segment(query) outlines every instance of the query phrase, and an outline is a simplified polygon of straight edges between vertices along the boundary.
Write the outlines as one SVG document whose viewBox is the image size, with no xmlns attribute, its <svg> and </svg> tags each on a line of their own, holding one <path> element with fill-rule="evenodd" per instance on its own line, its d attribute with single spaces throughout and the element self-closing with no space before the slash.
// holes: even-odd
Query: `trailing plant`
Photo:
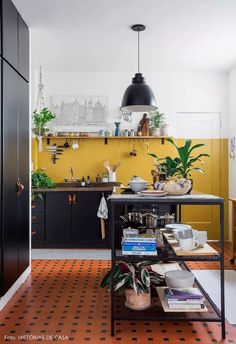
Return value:
<svg viewBox="0 0 236 344">
<path fill-rule="evenodd" d="M 54 114 L 46 107 L 41 110 L 42 111 L 37 112 L 37 110 L 34 110 L 33 115 L 33 121 L 34 127 L 42 131 L 43 128 L 45 130 L 43 131 L 48 131 L 50 129 L 45 128 L 45 125 L 53 119 L 56 118 L 55 114 Z"/>
<path fill-rule="evenodd" d="M 181 177 L 186 178 L 191 177 L 191 172 L 195 170 L 203 174 L 205 173 L 203 169 L 194 165 L 199 162 L 202 166 L 204 163 L 201 158 L 204 157 L 209 157 L 209 154 L 204 153 L 198 154 L 195 156 L 191 155 L 196 149 L 204 146 L 204 144 L 200 144 L 192 145 L 192 140 L 188 139 L 182 147 L 178 147 L 175 143 L 171 138 L 165 139 L 172 144 L 176 149 L 178 153 L 178 157 L 172 158 L 169 156 L 162 158 L 157 157 L 153 152 L 148 154 L 154 158 L 154 162 L 156 166 L 162 166 L 165 170 L 168 177 Z"/>
<path fill-rule="evenodd" d="M 150 112 L 149 123 L 150 123 L 150 127 L 155 128 L 160 128 L 165 122 L 165 118 L 164 113 L 160 113 L 157 109 L 156 111 Z"/>
<path fill-rule="evenodd" d="M 31 197 L 31 201 L 33 202 L 37 199 L 44 200 L 43 195 L 40 193 L 38 193 L 32 192 Z"/>
<path fill-rule="evenodd" d="M 150 286 L 156 287 L 157 286 L 164 282 L 164 277 L 151 269 L 150 262 L 128 263 L 121 261 L 110 270 L 108 272 L 104 277 L 100 285 L 103 288 L 107 286 L 110 292 L 111 288 L 112 278 L 112 273 L 113 275 L 114 287 L 114 291 L 122 292 L 126 289 L 133 289 L 137 294 L 146 293 L 150 292 Z"/>
<path fill-rule="evenodd" d="M 39 188 L 37 189 L 44 188 L 53 188 L 55 185 L 52 179 L 45 173 L 41 171 L 35 171 L 37 172 L 33 172 L 31 176 L 32 186 L 34 188 Z"/>
</svg>

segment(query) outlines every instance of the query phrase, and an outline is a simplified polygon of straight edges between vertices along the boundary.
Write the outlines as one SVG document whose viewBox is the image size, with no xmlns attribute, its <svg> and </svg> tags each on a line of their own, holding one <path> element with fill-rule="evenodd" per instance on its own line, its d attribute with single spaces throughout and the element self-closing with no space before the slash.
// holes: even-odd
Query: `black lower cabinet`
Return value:
<svg viewBox="0 0 236 344">
<path fill-rule="evenodd" d="M 29 120 L 28 97 L 28 84 L 5 61 L 1 63 L 3 67 L 2 72 L 2 135 L 1 139 L 2 151 L 1 161 L 2 165 L 2 185 L 1 200 L 2 204 L 1 209 L 2 213 L 1 240 L 1 246 L 2 250 L 1 257 L 1 295 L 4 295 L 22 273 L 29 265 L 29 172 L 28 174 L 29 166 L 29 137 L 28 126 Z"/>
<path fill-rule="evenodd" d="M 72 192 L 56 192 L 52 191 L 44 194 L 45 200 L 44 206 L 40 208 L 36 206 L 33 210 L 32 228 L 35 233 L 32 238 L 32 248 L 41 248 L 45 247 L 52 248 L 105 248 L 110 247 L 110 241 L 108 229 L 108 225 L 106 223 L 106 238 L 102 240 L 101 233 L 100 219 L 96 216 L 102 195 L 102 193 L 94 191 Z M 43 208 L 45 205 L 45 219 Z M 107 197 L 109 193 L 105 193 L 105 197 Z"/>
<path fill-rule="evenodd" d="M 74 202 L 72 202 L 72 226 L 73 240 L 77 242 L 82 246 L 90 247 L 91 243 L 95 246 L 96 245 L 98 246 L 102 244 L 101 235 L 100 223 L 100 219 L 97 217 L 97 213 L 101 197 L 100 192 L 82 192 L 74 194 Z"/>
<path fill-rule="evenodd" d="M 64 244 L 68 244 L 72 243 L 71 213 L 71 206 L 69 200 L 70 195 L 66 192 L 48 192 L 46 196 L 46 243 L 54 247 L 63 247 Z"/>
</svg>

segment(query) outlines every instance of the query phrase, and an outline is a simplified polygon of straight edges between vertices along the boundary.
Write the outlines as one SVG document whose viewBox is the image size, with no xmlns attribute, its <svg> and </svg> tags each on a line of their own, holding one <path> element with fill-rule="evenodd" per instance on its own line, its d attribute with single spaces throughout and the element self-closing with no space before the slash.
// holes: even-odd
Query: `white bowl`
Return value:
<svg viewBox="0 0 236 344">
<path fill-rule="evenodd" d="M 193 286 L 194 282 L 194 275 L 192 272 L 184 270 L 170 270 L 165 273 L 165 279 L 166 285 L 170 288 L 189 288 Z"/>
<path fill-rule="evenodd" d="M 135 192 L 139 192 L 145 190 L 147 183 L 146 181 L 130 181 L 129 183 L 131 190 Z"/>
</svg>

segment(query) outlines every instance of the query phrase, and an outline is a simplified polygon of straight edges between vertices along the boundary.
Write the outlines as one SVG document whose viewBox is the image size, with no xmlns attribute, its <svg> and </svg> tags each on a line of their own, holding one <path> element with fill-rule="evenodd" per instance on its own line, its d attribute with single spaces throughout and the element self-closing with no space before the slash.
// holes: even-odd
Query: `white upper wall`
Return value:
<svg viewBox="0 0 236 344">
<path fill-rule="evenodd" d="M 221 113 L 222 125 L 221 136 L 226 138 L 227 134 L 227 73 L 201 72 L 164 72 L 160 73 L 145 73 L 147 83 L 151 86 L 155 94 L 158 106 L 160 111 L 166 114 L 167 121 L 170 125 L 168 134 L 178 137 L 178 113 L 191 112 L 208 113 L 206 112 Z M 44 93 L 47 105 L 50 106 L 50 97 L 54 95 L 102 95 L 108 97 L 108 127 L 114 130 L 114 121 L 120 118 L 119 108 L 121 103 L 122 97 L 126 88 L 131 82 L 132 73 L 73 73 L 51 72 L 43 71 L 43 82 L 45 86 Z M 38 86 L 38 70 L 35 70 L 32 94 L 32 108 L 35 108 Z M 137 129 L 137 125 L 140 119 L 141 114 L 133 114 L 133 119 L 132 124 L 122 121 L 122 128 L 132 128 Z M 189 137 L 194 134 L 189 131 Z M 201 137 L 201 131 L 198 136 Z M 196 137 L 196 132 L 193 136 Z"/>
<path fill-rule="evenodd" d="M 49 0 L 13 0 L 17 8 L 25 19 L 31 29 L 32 41 L 32 65 L 34 70 L 37 65 L 43 65 L 47 70 L 61 72 L 128 72 L 132 74 L 136 71 L 137 63 L 137 34 L 130 29 L 130 25 L 140 23 L 144 24 L 148 27 L 141 35 L 141 69 L 144 73 L 164 71 L 228 71 L 236 61 L 236 46 L 235 42 L 236 32 L 236 0 Z"/>
</svg>

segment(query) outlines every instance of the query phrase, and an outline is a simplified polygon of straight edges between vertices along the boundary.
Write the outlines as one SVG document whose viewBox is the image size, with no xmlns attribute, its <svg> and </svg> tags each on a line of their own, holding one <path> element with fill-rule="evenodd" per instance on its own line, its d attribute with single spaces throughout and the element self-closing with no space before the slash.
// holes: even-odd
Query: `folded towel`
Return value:
<svg viewBox="0 0 236 344">
<path fill-rule="evenodd" d="M 102 239 L 105 239 L 106 235 L 105 230 L 105 219 L 109 218 L 108 217 L 108 209 L 106 201 L 104 195 L 101 199 L 97 214 L 97 215 L 100 219 L 101 223 L 101 235 Z"/>
<path fill-rule="evenodd" d="M 104 195 L 101 199 L 97 214 L 97 216 L 101 218 L 106 219 L 108 218 L 108 209 L 106 201 Z"/>
</svg>

